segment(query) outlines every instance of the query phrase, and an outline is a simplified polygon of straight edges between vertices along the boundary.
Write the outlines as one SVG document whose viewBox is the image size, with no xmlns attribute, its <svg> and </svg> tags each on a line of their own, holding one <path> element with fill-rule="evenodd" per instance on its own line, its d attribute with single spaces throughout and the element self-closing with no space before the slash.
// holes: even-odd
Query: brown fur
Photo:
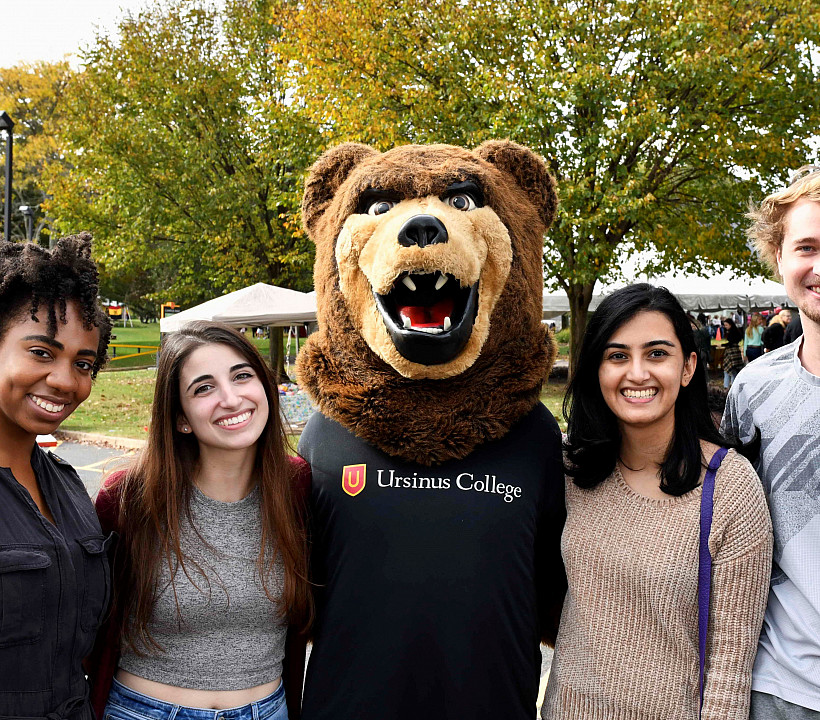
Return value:
<svg viewBox="0 0 820 720">
<path fill-rule="evenodd" d="M 541 159 L 527 149 L 506 141 L 489 141 L 472 151 L 444 145 L 398 147 L 384 154 L 362 145 L 344 144 L 325 153 L 312 168 L 303 199 L 303 220 L 316 246 L 315 284 L 319 309 L 320 331 L 311 337 L 296 363 L 300 381 L 325 414 L 390 455 L 430 465 L 467 456 L 477 445 L 504 436 L 514 422 L 533 408 L 556 354 L 556 346 L 541 324 L 543 234 L 555 215 L 557 200 L 554 183 Z M 382 293 L 401 269 L 426 268 L 449 271 L 468 285 L 481 275 L 479 313 L 468 345 L 454 361 L 436 366 L 417 365 L 390 351 L 367 285 Z M 391 248 L 389 238 L 395 235 L 396 217 L 426 211 L 444 221 L 453 237 L 452 243 L 421 248 Z M 459 215 L 439 200 L 448 185 L 469 178 L 477 179 L 485 194 L 485 208 Z M 403 201 L 385 216 L 372 217 L 356 213 L 360 193 L 372 188 L 391 191 Z"/>
<path fill-rule="evenodd" d="M 461 373 L 475 362 L 489 333 L 491 314 L 506 284 L 512 259 L 511 241 L 508 232 L 491 208 L 479 208 L 471 212 L 462 212 L 447 206 L 438 198 L 404 200 L 386 216 L 374 217 L 364 214 L 352 214 L 345 223 L 336 245 L 336 258 L 341 290 L 356 328 L 374 352 L 403 376 L 415 379 L 443 379 Z M 443 364 L 427 365 L 412 362 L 401 355 L 395 347 L 373 300 L 372 291 L 387 293 L 401 272 L 414 270 L 443 271 L 455 275 L 466 288 L 480 280 L 479 311 L 468 344 L 454 360 Z M 396 238 L 405 221 L 418 214 L 434 214 L 448 227 L 449 242 L 423 248 L 398 246 Z"/>
</svg>

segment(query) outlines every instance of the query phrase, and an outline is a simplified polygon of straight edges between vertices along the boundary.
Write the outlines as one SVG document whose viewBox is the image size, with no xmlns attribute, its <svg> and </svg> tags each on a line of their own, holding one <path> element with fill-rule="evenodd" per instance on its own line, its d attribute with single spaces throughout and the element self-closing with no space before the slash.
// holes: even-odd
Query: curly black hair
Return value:
<svg viewBox="0 0 820 720">
<path fill-rule="evenodd" d="M 92 369 L 92 378 L 105 365 L 111 332 L 111 321 L 97 300 L 99 286 L 98 271 L 91 257 L 92 236 L 89 232 L 60 238 L 52 251 L 33 243 L 0 242 L 0 341 L 11 324 L 27 311 L 33 321 L 40 321 L 37 315 L 42 307 L 47 313 L 47 334 L 53 337 L 57 331 L 57 322 L 66 323 L 66 310 L 68 301 L 76 301 L 80 307 L 85 329 L 96 327 L 101 332 L 96 356 Z"/>
</svg>

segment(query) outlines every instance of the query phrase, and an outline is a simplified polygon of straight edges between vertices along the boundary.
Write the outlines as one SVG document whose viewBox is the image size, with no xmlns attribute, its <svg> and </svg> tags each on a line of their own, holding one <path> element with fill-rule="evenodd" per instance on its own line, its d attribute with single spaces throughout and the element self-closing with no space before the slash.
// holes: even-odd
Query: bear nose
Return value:
<svg viewBox="0 0 820 720">
<path fill-rule="evenodd" d="M 434 216 L 421 214 L 412 217 L 403 225 L 398 234 L 398 242 L 405 247 L 416 245 L 422 248 L 434 244 L 448 242 L 448 234 L 446 228 L 440 220 Z"/>
</svg>

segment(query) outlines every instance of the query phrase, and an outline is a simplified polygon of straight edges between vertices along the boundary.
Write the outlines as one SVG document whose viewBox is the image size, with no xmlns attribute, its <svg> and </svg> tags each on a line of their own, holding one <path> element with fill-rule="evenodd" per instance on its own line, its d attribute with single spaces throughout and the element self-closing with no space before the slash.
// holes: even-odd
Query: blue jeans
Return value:
<svg viewBox="0 0 820 720">
<path fill-rule="evenodd" d="M 135 691 L 114 680 L 103 715 L 103 720 L 288 720 L 288 713 L 286 704 L 284 687 L 282 682 L 272 694 L 258 701 L 239 707 L 222 710 L 205 709 L 175 705 L 151 697 Z"/>
</svg>

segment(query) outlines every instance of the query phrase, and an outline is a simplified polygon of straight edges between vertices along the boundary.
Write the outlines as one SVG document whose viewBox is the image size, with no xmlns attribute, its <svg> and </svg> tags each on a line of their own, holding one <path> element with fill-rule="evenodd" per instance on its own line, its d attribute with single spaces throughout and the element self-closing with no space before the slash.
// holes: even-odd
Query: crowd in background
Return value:
<svg viewBox="0 0 820 720">
<path fill-rule="evenodd" d="M 773 311 L 754 312 L 747 314 L 738 309 L 729 316 L 716 314 L 709 316 L 702 312 L 696 317 L 689 315 L 700 358 L 705 366 L 713 370 L 722 370 L 724 374 L 724 388 L 728 390 L 739 372 L 745 365 L 763 355 L 792 342 L 803 333 L 799 313 L 794 313 L 788 308 L 777 308 Z"/>
</svg>

